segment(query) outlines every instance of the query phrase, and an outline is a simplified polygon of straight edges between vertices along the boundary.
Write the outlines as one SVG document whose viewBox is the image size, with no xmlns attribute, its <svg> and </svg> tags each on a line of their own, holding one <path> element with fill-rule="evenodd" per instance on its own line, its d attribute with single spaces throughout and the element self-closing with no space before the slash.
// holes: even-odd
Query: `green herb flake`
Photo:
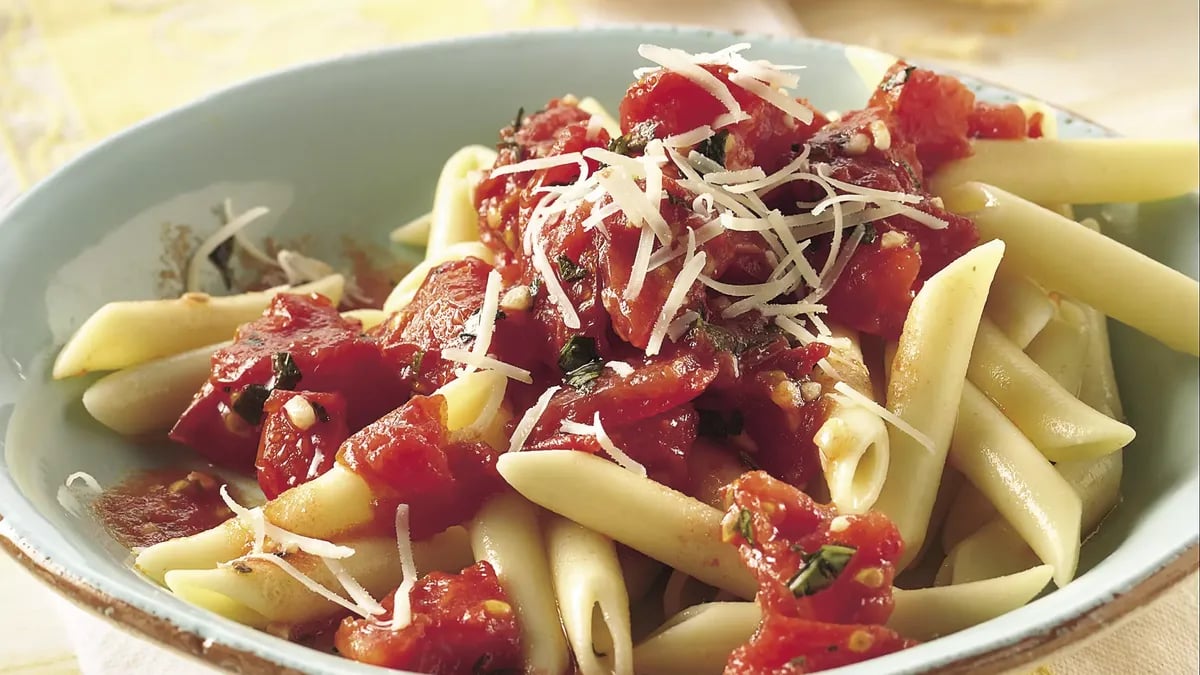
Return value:
<svg viewBox="0 0 1200 675">
<path fill-rule="evenodd" d="M 324 423 L 328 423 L 331 418 L 326 408 L 321 404 L 313 401 L 309 401 L 319 422 Z"/>
<path fill-rule="evenodd" d="M 645 121 L 636 125 L 627 133 L 611 139 L 608 145 L 607 150 L 623 155 L 628 156 L 634 153 L 640 153 L 644 151 L 646 145 L 655 138 L 655 132 L 659 123 L 650 121 Z"/>
<path fill-rule="evenodd" d="M 729 134 L 728 130 L 722 130 L 700 143 L 696 147 L 696 151 L 722 166 L 725 166 L 725 159 L 727 141 Z"/>
<path fill-rule="evenodd" d="M 564 345 L 559 352 L 558 363 L 560 369 L 564 374 L 568 374 L 586 365 L 600 360 L 594 338 L 582 336 L 572 336 Z"/>
<path fill-rule="evenodd" d="M 896 73 L 880 84 L 879 89 L 884 92 L 891 92 L 903 86 L 908 80 L 911 74 L 916 68 L 915 66 L 907 66 Z"/>
<path fill-rule="evenodd" d="M 559 255 L 556 259 L 556 264 L 559 276 L 563 281 L 569 283 L 583 279 L 589 275 L 588 270 L 564 255 Z"/>
<path fill-rule="evenodd" d="M 542 280 L 540 276 L 535 275 L 532 280 L 529 286 L 530 296 L 532 297 L 536 297 L 540 291 L 542 284 Z"/>
<path fill-rule="evenodd" d="M 480 310 L 475 310 L 467 319 L 463 325 L 462 331 L 459 336 L 459 339 L 464 342 L 468 342 L 476 338 L 479 330 Z M 506 314 L 501 310 L 497 310 L 495 317 L 497 322 L 506 318 Z"/>
<path fill-rule="evenodd" d="M 514 133 L 522 128 L 525 117 L 525 111 L 523 107 L 519 107 L 513 122 L 512 127 Z"/>
<path fill-rule="evenodd" d="M 595 380 L 597 379 L 603 370 L 604 364 L 597 360 L 583 365 L 569 372 L 564 375 L 564 382 L 574 388 L 580 390 L 585 390 L 590 388 Z"/>
<path fill-rule="evenodd" d="M 851 547 L 833 544 L 822 545 L 816 552 L 804 556 L 804 563 L 787 584 L 795 597 L 811 595 L 825 589 L 835 581 L 851 559 L 857 549 Z"/>
<path fill-rule="evenodd" d="M 741 434 L 744 426 L 744 420 L 742 414 L 739 410 L 731 410 L 727 416 L 720 411 L 714 410 L 697 408 L 698 420 L 697 432 L 701 436 L 714 439 L 721 439 Z"/>
<path fill-rule="evenodd" d="M 756 461 L 749 453 L 743 450 L 738 453 L 739 460 L 743 466 L 750 470 L 755 471 L 761 470 L 761 466 Z"/>
<path fill-rule="evenodd" d="M 739 511 L 737 523 L 737 530 L 741 535 L 750 545 L 754 545 L 753 514 L 747 509 L 743 508 Z"/>
<path fill-rule="evenodd" d="M 871 244 L 875 243 L 878 237 L 878 233 L 873 223 L 865 223 L 863 226 L 863 235 L 861 239 L 861 243 L 866 244 Z"/>
<path fill-rule="evenodd" d="M 749 347 L 747 341 L 726 328 L 709 322 L 703 319 L 698 319 L 693 326 L 692 330 L 705 339 L 717 350 L 730 352 L 738 356 Z"/>
<path fill-rule="evenodd" d="M 249 424 L 256 426 L 262 422 L 263 408 L 271 390 L 262 384 L 251 384 L 246 386 L 231 398 L 231 409 Z"/>
<path fill-rule="evenodd" d="M 419 350 L 412 356 L 411 367 L 414 375 L 419 375 L 422 366 L 423 360 L 426 354 L 425 350 Z"/>
<path fill-rule="evenodd" d="M 272 363 L 273 379 L 271 383 L 271 389 L 294 390 L 302 378 L 302 374 L 289 352 L 275 352 L 272 357 Z"/>
<path fill-rule="evenodd" d="M 231 290 L 233 285 L 233 272 L 230 266 L 234 248 L 234 238 L 231 236 L 220 243 L 208 254 L 207 258 L 217 269 L 221 277 L 223 284 L 227 290 Z"/>
</svg>

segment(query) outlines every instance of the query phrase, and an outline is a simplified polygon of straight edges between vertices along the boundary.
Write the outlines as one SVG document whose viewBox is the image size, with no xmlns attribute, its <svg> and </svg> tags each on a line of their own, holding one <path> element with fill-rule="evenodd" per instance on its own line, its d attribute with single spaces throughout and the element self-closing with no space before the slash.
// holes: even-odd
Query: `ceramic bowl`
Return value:
<svg viewBox="0 0 1200 675">
<path fill-rule="evenodd" d="M 194 461 L 183 448 L 126 442 L 92 422 L 79 401 L 89 377 L 51 383 L 48 362 L 76 327 L 105 301 L 157 297 L 170 289 L 170 227 L 186 224 L 206 233 L 215 227 L 211 208 L 229 196 L 241 207 L 266 204 L 273 212 L 255 231 L 306 239 L 314 251 L 339 250 L 347 236 L 364 246 L 386 247 L 388 231 L 427 210 L 441 162 L 462 144 L 491 142 L 520 106 L 530 111 L 567 92 L 594 96 L 613 108 L 641 63 L 635 48 L 643 41 L 708 52 L 745 39 L 754 42 L 753 55 L 782 63 L 806 64 L 799 91 L 825 111 L 860 107 L 867 93 L 837 44 L 657 27 L 506 34 L 402 47 L 304 66 L 245 83 L 146 122 L 101 144 L 31 190 L 3 216 L 0 234 L 0 423 L 4 438 L 0 480 L 1 544 L 20 561 L 73 600 L 163 643 L 228 668 L 249 672 L 382 672 L 254 631 L 185 604 L 131 570 L 128 553 L 92 521 L 66 512 L 55 496 L 69 473 L 86 470 L 106 486 L 139 469 Z M 1149 599 L 1198 566 L 1197 359 L 1171 351 L 1121 325 L 1112 326 L 1113 353 L 1128 417 L 1139 437 L 1126 451 L 1123 501 L 1083 550 L 1080 576 L 1067 587 L 983 625 L 845 671 L 903 673 L 933 670 L 988 672 L 1038 657 L 1082 637 Z M 1141 206 L 1131 224 L 1111 226 L 1108 233 L 1195 278 L 1197 274 L 1197 208 L 1195 196 Z M 1064 136 L 1105 136 L 1108 131 L 1064 112 Z M 966 79 L 983 98 L 1013 101 L 1011 91 Z"/>
</svg>

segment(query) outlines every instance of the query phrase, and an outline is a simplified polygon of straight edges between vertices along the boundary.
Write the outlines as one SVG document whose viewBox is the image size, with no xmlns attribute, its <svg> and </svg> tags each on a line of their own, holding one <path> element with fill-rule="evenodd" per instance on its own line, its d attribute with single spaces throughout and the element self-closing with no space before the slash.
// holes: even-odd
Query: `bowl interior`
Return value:
<svg viewBox="0 0 1200 675">
<path fill-rule="evenodd" d="M 129 569 L 129 554 L 87 517 L 79 518 L 59 504 L 59 488 L 71 472 L 86 471 L 108 486 L 140 468 L 196 462 L 187 450 L 167 444 L 128 443 L 91 421 L 79 400 L 91 377 L 50 383 L 48 366 L 56 349 L 91 312 L 109 300 L 158 297 L 178 290 L 178 271 L 166 250 L 182 224 L 202 236 L 218 226 L 211 209 L 228 197 L 240 208 L 266 204 L 272 213 L 249 231 L 305 241 L 310 251 L 343 251 L 346 237 L 370 249 L 386 250 L 389 230 L 428 210 L 440 163 L 468 142 L 489 145 L 520 106 L 529 111 L 564 93 L 595 96 L 613 110 L 640 61 L 635 48 L 644 41 L 709 52 L 743 39 L 729 34 L 664 28 L 620 28 L 577 32 L 545 32 L 449 41 L 379 52 L 292 70 L 221 93 L 134 129 L 100 146 L 33 190 L 4 217 L 0 231 L 0 412 L 4 460 L 0 467 L 0 514 L 23 547 L 56 571 L 199 635 L 303 671 L 328 668 L 376 670 L 305 649 L 225 621 L 178 601 Z M 1114 325 L 1113 351 L 1128 416 L 1139 436 L 1127 450 L 1123 502 L 1085 547 L 1080 578 L 1063 590 L 993 622 L 870 664 L 871 672 L 921 670 L 1043 631 L 1100 604 L 1158 569 L 1197 538 L 1197 359 L 1177 354 L 1122 326 Z M 1197 277 L 1197 204 L 1194 196 L 1130 209 L 1102 209 L 1109 233 L 1189 275 Z M 868 93 L 836 44 L 754 37 L 753 56 L 803 65 L 800 92 L 826 111 L 860 107 Z M 1062 134 L 1073 137 L 1108 135 L 1088 121 L 1068 116 Z M 972 83 L 985 99 L 1010 100 L 1015 96 L 994 86 Z"/>
</svg>

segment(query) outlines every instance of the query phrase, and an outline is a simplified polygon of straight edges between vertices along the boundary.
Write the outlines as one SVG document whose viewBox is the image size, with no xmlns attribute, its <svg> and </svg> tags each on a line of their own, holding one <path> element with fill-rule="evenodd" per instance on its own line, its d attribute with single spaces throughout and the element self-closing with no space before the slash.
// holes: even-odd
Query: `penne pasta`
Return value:
<svg viewBox="0 0 1200 675">
<path fill-rule="evenodd" d="M 1001 333 L 990 321 L 985 320 L 980 323 L 968 371 L 968 379 L 992 401 L 1050 461 L 1093 458 L 1112 452 L 1127 445 L 1135 437 L 1133 429 L 1104 415 L 1085 405 L 1061 386 Z"/>
<path fill-rule="evenodd" d="M 722 673 L 731 651 L 749 639 L 759 625 L 761 615 L 758 606 L 749 602 L 713 602 L 689 608 L 672 617 L 634 650 L 634 663 L 638 673 L 648 675 L 718 675 Z M 1052 569 L 1045 564 L 1000 578 L 953 586 L 894 591 L 894 609 L 887 626 L 912 639 L 929 640 L 972 627 L 1025 605 L 1037 596 L 1051 579 Z"/>
<path fill-rule="evenodd" d="M 252 558 L 208 569 L 176 569 L 166 573 L 164 583 L 177 596 L 228 618 L 259 628 L 271 626 L 273 630 L 301 627 L 341 615 L 345 610 L 337 604 L 311 590 L 279 566 L 265 560 Z M 372 597 L 379 598 L 395 589 L 403 579 L 395 540 L 389 536 L 346 540 L 341 544 L 354 550 L 354 554 L 338 562 Z M 472 562 L 466 534 L 461 527 L 456 527 L 413 546 L 418 568 L 423 573 L 435 570 L 457 572 Z M 329 591 L 349 599 L 339 580 L 321 558 L 300 551 L 286 555 L 281 559 Z"/>
<path fill-rule="evenodd" d="M 362 325 L 362 331 L 368 331 L 382 323 L 386 319 L 386 315 L 382 310 L 365 308 L 363 309 L 352 310 L 341 313 L 344 318 L 358 320 Z"/>
<path fill-rule="evenodd" d="M 568 667 L 569 657 L 555 598 L 546 547 L 538 521 L 538 509 L 519 494 L 508 492 L 493 497 L 468 524 L 472 549 L 477 560 L 487 560 L 495 570 L 501 584 L 516 610 L 527 673 L 563 674 Z"/>
<path fill-rule="evenodd" d="M 389 239 L 394 243 L 418 247 L 426 247 L 429 237 L 432 219 L 432 212 L 421 215 L 393 230 L 389 235 Z"/>
<path fill-rule="evenodd" d="M 748 599 L 756 594 L 756 583 L 738 559 L 736 550 L 720 540 L 721 511 L 598 457 L 585 453 L 565 450 L 507 453 L 500 458 L 497 468 L 508 483 L 529 500 L 551 511 L 624 544 L 675 569 L 682 571 L 708 584 Z"/>
<path fill-rule="evenodd" d="M 1043 289 L 1028 278 L 1012 273 L 1002 264 L 991 289 L 985 311 L 988 318 L 994 322 L 1004 334 L 1022 349 L 1026 348 L 1051 320 L 1055 313 L 1055 306 Z"/>
<path fill-rule="evenodd" d="M 989 184 L 1038 204 L 1088 204 L 1153 201 L 1186 194 L 1200 186 L 1200 146 L 1194 141 L 1108 138 L 1104 139 L 1039 140 L 976 140 L 972 143 L 973 155 L 942 166 L 930 179 L 931 192 L 941 195 L 964 183 L 975 181 Z"/>
<path fill-rule="evenodd" d="M 980 529 L 997 516 L 996 509 L 985 495 L 969 483 L 964 483 L 955 496 L 941 530 L 942 551 L 949 552 L 958 543 Z"/>
<path fill-rule="evenodd" d="M 323 540 L 332 540 L 344 533 L 372 522 L 375 517 L 375 494 L 365 480 L 338 462 L 331 469 L 313 480 L 292 488 L 262 506 L 266 522 L 296 534 Z M 152 579 L 161 583 L 169 571 L 177 569 L 209 569 L 252 550 L 254 536 L 240 518 L 232 518 L 217 527 L 191 536 L 168 540 L 143 549 L 135 557 L 135 566 Z M 501 410 L 475 428 L 496 388 L 506 387 L 506 377 L 491 371 L 482 371 L 463 376 L 438 390 L 447 402 L 447 427 L 451 432 L 467 433 L 486 440 L 501 433 L 508 416 Z"/>
<path fill-rule="evenodd" d="M 450 246 L 462 243 L 474 243 L 479 241 L 478 217 L 473 202 L 473 194 L 480 172 L 492 167 L 498 155 L 493 149 L 477 145 L 462 147 L 445 162 L 440 173 L 435 191 L 426 246 L 426 258 L 436 258 L 443 255 Z"/>
<path fill-rule="evenodd" d="M 1086 356 L 1081 380 L 1079 396 L 1084 403 L 1115 419 L 1124 420 L 1123 410 L 1116 381 L 1110 350 L 1107 319 L 1104 314 L 1090 306 L 1078 305 L 1084 310 L 1086 325 Z M 1100 232 L 1099 224 L 1091 218 L 1080 221 L 1082 225 L 1096 232 Z"/>
<path fill-rule="evenodd" d="M 138 436 L 169 430 L 210 375 L 212 353 L 230 343 L 223 342 L 160 358 L 114 372 L 102 377 L 85 390 L 82 401 L 89 414 L 103 425 L 123 435 Z"/>
<path fill-rule="evenodd" d="M 393 289 L 384 303 L 383 310 L 386 315 L 393 315 L 408 306 L 432 270 L 444 263 L 469 257 L 475 257 L 490 263 L 494 262 L 494 254 L 484 245 L 477 241 L 452 244 L 445 247 L 436 255 L 429 255 L 401 279 Z"/>
<path fill-rule="evenodd" d="M 844 513 L 865 513 L 875 502 L 886 478 L 889 462 L 889 440 L 884 422 L 874 410 L 842 393 L 832 392 L 825 394 L 829 412 L 826 420 L 814 436 L 831 501 Z M 832 328 L 834 339 L 842 346 L 832 350 L 827 358 L 839 375 L 842 382 L 870 401 L 874 402 L 874 391 L 869 373 L 864 363 L 858 335 L 840 328 Z M 838 386 L 824 382 L 832 388 Z"/>
<path fill-rule="evenodd" d="M 238 326 L 259 317 L 276 294 L 283 292 L 300 294 L 321 293 L 336 303 L 340 301 L 345 280 L 338 274 L 323 279 L 291 288 L 280 287 L 265 291 L 229 296 L 211 296 L 201 293 L 188 293 L 177 299 L 110 302 L 95 312 L 76 332 L 56 357 L 52 373 L 55 380 L 91 372 L 121 369 L 219 342 L 232 336 Z"/>
<path fill-rule="evenodd" d="M 1067 392 L 1077 397 L 1080 390 L 1087 357 L 1087 318 L 1084 310 L 1073 302 L 1064 299 L 1059 301 L 1058 312 L 1038 335 L 1025 349 L 1026 354 Z"/>
<path fill-rule="evenodd" d="M 1004 252 L 1004 244 L 996 241 L 974 249 L 929 279 L 917 295 L 908 314 L 891 369 L 886 407 L 929 439 L 932 447 L 893 426 L 890 430 L 891 466 L 875 507 L 892 518 L 904 539 L 905 551 L 898 568 L 908 565 L 922 548 L 946 457 L 973 342 L 992 278 Z"/>
<path fill-rule="evenodd" d="M 1071 489 L 1070 485 L 987 397 L 969 382 L 964 385 L 948 459 L 995 507 L 1045 563 L 1053 567 L 1056 583 L 1061 587 L 1073 578 L 1078 561 L 1081 520 L 1080 498 Z"/>
<path fill-rule="evenodd" d="M 621 135 L 620 125 L 602 105 L 594 97 L 586 97 L 578 101 L 578 107 L 584 111 L 595 117 L 599 117 L 602 123 L 603 128 L 609 133 L 610 137 L 615 138 Z"/>
<path fill-rule="evenodd" d="M 570 645 L 574 653 L 576 665 L 581 675 L 632 674 L 632 640 L 629 598 L 613 541 L 561 517 L 551 516 L 546 519 L 545 532 L 556 598 Z"/>
<path fill-rule="evenodd" d="M 1101 234 L 991 185 L 974 182 L 958 186 L 943 195 L 947 209 L 972 217 L 983 239 L 1004 239 L 1012 269 L 1033 279 L 1051 291 L 1057 291 L 1147 334 L 1172 348 L 1195 356 L 1200 354 L 1200 287 L 1195 280 Z M 1095 273 L 1096 269 L 1104 269 L 1103 277 Z"/>
</svg>

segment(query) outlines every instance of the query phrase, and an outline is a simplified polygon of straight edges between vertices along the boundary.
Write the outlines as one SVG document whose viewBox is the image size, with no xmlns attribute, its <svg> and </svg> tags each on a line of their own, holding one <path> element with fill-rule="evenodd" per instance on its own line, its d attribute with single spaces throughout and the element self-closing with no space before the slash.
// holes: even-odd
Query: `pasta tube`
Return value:
<svg viewBox="0 0 1200 675">
<path fill-rule="evenodd" d="M 239 325 L 257 319 L 267 307 L 272 297 L 281 292 L 300 294 L 319 293 L 328 297 L 335 303 L 340 301 L 344 285 L 343 276 L 332 275 L 313 282 L 291 288 L 280 287 L 265 291 L 228 296 L 211 296 L 201 293 L 187 293 L 176 299 L 109 302 L 89 317 L 58 354 L 53 369 L 53 378 L 60 379 L 97 371 L 116 370 L 230 339 Z"/>
<path fill-rule="evenodd" d="M 1055 306 L 1043 289 L 1028 278 L 1011 273 L 1005 265 L 1001 265 L 986 303 L 986 315 L 1016 344 L 1023 349 L 1040 333 L 1055 314 Z"/>
<path fill-rule="evenodd" d="M 629 598 L 613 541 L 561 517 L 552 516 L 546 519 L 546 538 L 558 607 L 579 672 L 583 675 L 632 674 L 632 641 Z"/>
<path fill-rule="evenodd" d="M 274 563 L 253 558 L 210 569 L 176 569 L 165 574 L 165 585 L 182 599 L 237 621 L 261 628 L 269 624 L 275 627 L 299 626 L 335 617 L 345 612 L 340 606 L 316 593 Z M 338 562 L 373 598 L 379 598 L 395 589 L 403 579 L 395 539 L 388 537 L 347 540 L 341 544 L 355 550 L 355 554 Z M 457 572 L 472 563 L 465 532 L 457 527 L 413 545 L 417 566 L 423 573 L 434 570 Z M 331 592 L 346 596 L 338 579 L 321 558 L 302 552 L 296 552 L 280 558 Z"/>
<path fill-rule="evenodd" d="M 749 640 L 759 625 L 761 614 L 756 604 L 748 602 L 714 602 L 689 608 L 674 616 L 634 650 L 634 663 L 638 673 L 648 675 L 719 675 L 723 670 L 731 651 Z M 977 625 L 1027 604 L 1044 589 L 1052 574 L 1050 566 L 1038 566 L 1008 576 L 967 584 L 911 590 L 894 589 L 894 609 L 887 625 L 902 635 L 919 640 L 929 640 Z"/>
<path fill-rule="evenodd" d="M 445 163 L 441 171 L 435 191 L 426 248 L 426 257 L 436 257 L 442 255 L 450 246 L 461 243 L 479 241 L 478 215 L 473 202 L 473 194 L 479 172 L 494 166 L 498 154 L 488 147 L 472 145 L 462 148 L 453 154 Z"/>
<path fill-rule="evenodd" d="M 425 213 L 393 230 L 389 235 L 389 239 L 395 243 L 419 247 L 426 247 L 429 237 L 432 219 L 432 213 Z"/>
<path fill-rule="evenodd" d="M 944 199 L 947 209 L 971 216 L 984 239 L 997 238 L 1005 241 L 1012 269 L 1033 279 L 1051 291 L 1056 291 L 1088 305 L 1178 350 L 1195 356 L 1200 354 L 1200 287 L 1195 280 L 1099 233 L 995 187 L 981 183 L 967 183 L 945 193 Z M 1111 193 L 1104 201 L 1117 199 Z"/>
<path fill-rule="evenodd" d="M 448 245 L 436 254 L 427 254 L 423 261 L 406 274 L 390 293 L 383 306 L 385 314 L 392 315 L 407 307 L 411 302 L 431 271 L 435 268 L 447 262 L 473 257 L 486 261 L 490 264 L 494 262 L 494 253 L 478 240 Z"/>
<path fill-rule="evenodd" d="M 375 494 L 365 480 L 340 464 L 335 464 L 329 471 L 309 482 L 291 488 L 263 506 L 266 521 L 292 533 L 328 541 L 374 520 Z M 159 543 L 142 550 L 135 559 L 135 566 L 160 584 L 168 571 L 176 569 L 208 569 L 249 552 L 253 544 L 253 534 L 237 517 L 204 532 Z M 497 390 L 503 393 L 507 378 L 492 371 L 479 371 L 459 378 L 436 391 L 447 399 L 448 430 L 459 433 L 469 433 L 490 441 L 502 434 L 508 415 L 502 410 L 488 410 Z"/>
<path fill-rule="evenodd" d="M 586 112 L 595 117 L 599 117 L 605 130 L 609 133 L 610 137 L 615 138 L 621 135 L 621 130 L 619 124 L 603 106 L 594 97 L 585 97 L 578 102 L 578 108 Z"/>
<path fill-rule="evenodd" d="M 1186 194 L 1200 186 L 1200 145 L 1195 141 L 1110 138 L 1106 139 L 1036 140 L 977 140 L 972 143 L 973 155 L 942 166 L 930 179 L 931 192 L 941 194 L 971 180 L 987 183 L 1039 204 L 1065 203 L 1080 204 L 1153 201 Z"/>
<path fill-rule="evenodd" d="M 946 458 L 972 346 L 992 278 L 1004 252 L 1004 243 L 992 242 L 972 250 L 930 278 L 914 299 L 904 326 L 891 369 L 886 407 L 928 440 L 920 440 L 894 426 L 889 430 L 891 458 L 888 474 L 875 507 L 893 519 L 906 546 L 898 568 L 905 568 L 922 549 Z"/>
<path fill-rule="evenodd" d="M 950 462 L 981 492 L 985 494 L 996 508 L 1046 564 L 1053 566 L 1056 583 L 1061 587 L 1073 578 L 1078 561 L 1081 520 L 1081 502 L 1069 484 L 988 398 L 968 382 L 964 386 L 949 456 Z"/>
<path fill-rule="evenodd" d="M 865 405 L 861 398 L 874 403 L 874 389 L 863 358 L 857 334 L 840 329 L 833 331 L 841 346 L 831 351 L 828 358 L 847 386 L 851 387 L 859 396 L 833 392 L 824 394 L 830 406 L 828 416 L 814 437 L 831 500 L 842 513 L 865 513 L 875 502 L 886 478 L 889 461 L 889 440 L 884 422 L 875 411 Z"/>
<path fill-rule="evenodd" d="M 157 359 L 108 374 L 95 382 L 84 391 L 82 398 L 85 409 L 99 422 L 123 435 L 138 436 L 167 430 L 175 423 L 191 402 L 196 393 L 207 380 L 211 369 L 211 358 L 214 352 L 230 343 L 224 342 Z"/>
<path fill-rule="evenodd" d="M 1124 417 L 1112 361 L 1109 340 L 1107 320 L 1103 313 L 1088 305 L 1081 305 L 1085 315 L 1087 340 L 1085 364 L 1081 380 L 1079 398 L 1086 404 L 1115 419 L 1122 420 Z M 1096 232 L 1100 232 L 1099 224 L 1091 218 L 1080 221 L 1082 225 Z"/>
<path fill-rule="evenodd" d="M 941 540 L 943 551 L 948 552 L 958 543 L 980 529 L 997 516 L 997 511 L 987 497 L 970 483 L 965 483 L 956 495 L 942 527 Z"/>
<path fill-rule="evenodd" d="M 497 468 L 506 481 L 529 500 L 551 511 L 626 545 L 708 584 L 746 598 L 752 598 L 758 589 L 754 579 L 741 564 L 735 549 L 720 540 L 721 511 L 605 460 L 586 453 L 565 450 L 507 453 L 498 460 Z"/>
<path fill-rule="evenodd" d="M 1062 387 L 1000 332 L 990 321 L 985 320 L 979 325 L 974 349 L 968 370 L 968 379 L 993 401 L 1033 444 L 1051 461 L 1092 458 L 1112 452 L 1128 444 L 1134 438 L 1135 430 L 1085 405 Z"/>
<path fill-rule="evenodd" d="M 1065 299 L 1060 301 L 1057 314 L 1053 317 L 1044 329 L 1025 349 L 1030 358 L 1065 390 L 1073 396 L 1078 396 L 1088 353 L 1087 318 L 1083 308 Z"/>
<path fill-rule="evenodd" d="M 566 671 L 569 658 L 553 590 L 546 548 L 538 521 L 538 508 L 518 494 L 509 491 L 492 498 L 467 526 L 476 560 L 487 560 L 495 570 L 501 584 L 516 610 L 527 673 L 558 674 Z"/>
</svg>

